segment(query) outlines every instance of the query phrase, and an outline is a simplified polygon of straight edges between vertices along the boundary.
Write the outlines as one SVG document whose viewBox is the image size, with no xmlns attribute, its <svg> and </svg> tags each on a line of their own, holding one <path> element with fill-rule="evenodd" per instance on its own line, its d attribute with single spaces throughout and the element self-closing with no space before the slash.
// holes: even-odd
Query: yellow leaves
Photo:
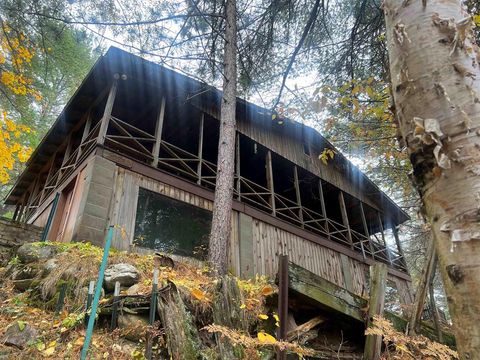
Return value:
<svg viewBox="0 0 480 360">
<path fill-rule="evenodd" d="M 263 296 L 268 296 L 272 295 L 275 291 L 273 287 L 268 285 L 264 287 L 261 292 Z"/>
<path fill-rule="evenodd" d="M 266 344 L 275 344 L 277 341 L 274 337 L 267 333 L 263 331 L 259 331 L 261 332 L 258 332 L 257 337 L 260 342 Z"/>
<path fill-rule="evenodd" d="M 319 156 L 319 158 L 326 166 L 328 163 L 329 158 L 332 159 L 333 159 L 336 153 L 333 149 L 327 148 L 325 148 Z"/>
<path fill-rule="evenodd" d="M 192 290 L 191 291 L 191 295 L 196 299 L 201 301 L 206 299 L 206 293 L 199 289 L 194 289 Z"/>
<path fill-rule="evenodd" d="M 74 345 L 78 347 L 83 346 L 84 340 L 85 340 L 84 337 L 80 337 L 76 339 L 74 343 Z"/>
<path fill-rule="evenodd" d="M 390 347 L 394 346 L 396 353 L 398 359 L 441 359 L 443 360 L 458 359 L 458 354 L 446 346 L 430 340 L 422 336 L 408 336 L 401 332 L 396 331 L 391 323 L 387 320 L 376 315 L 371 325 L 365 332 L 366 335 L 378 335 L 383 337 L 383 341 Z"/>
<path fill-rule="evenodd" d="M 56 341 L 53 341 L 49 343 L 46 349 L 46 350 L 43 351 L 43 353 L 45 357 L 49 357 L 51 356 L 55 353 L 56 347 Z"/>
<path fill-rule="evenodd" d="M 257 317 L 262 320 L 266 320 L 270 317 L 268 315 L 264 314 L 258 314 Z"/>
<path fill-rule="evenodd" d="M 472 17 L 474 22 L 476 26 L 480 26 L 480 15 L 475 15 Z"/>
<path fill-rule="evenodd" d="M 276 327 L 280 327 L 280 320 L 278 315 L 277 314 L 273 314 L 274 320 L 275 318 L 276 324 L 275 322 Z"/>
</svg>

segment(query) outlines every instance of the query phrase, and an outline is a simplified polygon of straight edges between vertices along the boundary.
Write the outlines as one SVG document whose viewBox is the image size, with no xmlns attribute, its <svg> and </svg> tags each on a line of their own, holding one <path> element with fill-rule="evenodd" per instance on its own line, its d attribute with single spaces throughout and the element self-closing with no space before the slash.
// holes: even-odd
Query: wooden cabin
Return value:
<svg viewBox="0 0 480 360">
<path fill-rule="evenodd" d="M 15 219 L 44 227 L 54 202 L 58 202 L 47 238 L 53 241 L 87 241 L 102 247 L 106 228 L 111 225 L 119 226 L 112 244 L 115 248 L 129 251 L 151 249 L 188 257 L 203 257 L 207 246 L 215 188 L 221 92 L 211 86 L 116 48 L 111 48 L 96 63 L 34 153 L 5 201 L 16 206 Z M 230 270 L 244 278 L 258 274 L 275 276 L 279 254 L 288 254 L 291 261 L 314 274 L 358 295 L 365 294 L 368 281 L 368 266 L 378 261 L 388 264 L 389 286 L 396 291 L 402 303 L 410 303 L 409 277 L 396 228 L 409 217 L 357 168 L 338 152 L 326 165 L 319 158 L 319 154 L 334 147 L 316 131 L 305 125 L 285 119 L 273 118 L 270 111 L 238 98 L 237 107 L 236 165 L 230 253 Z"/>
</svg>

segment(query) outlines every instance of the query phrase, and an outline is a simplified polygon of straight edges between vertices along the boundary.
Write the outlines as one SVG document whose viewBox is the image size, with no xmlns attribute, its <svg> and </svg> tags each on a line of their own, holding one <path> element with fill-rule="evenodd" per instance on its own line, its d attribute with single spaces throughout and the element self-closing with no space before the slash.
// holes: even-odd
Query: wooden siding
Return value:
<svg viewBox="0 0 480 360">
<path fill-rule="evenodd" d="M 365 272 L 369 266 L 355 259 L 348 257 L 346 263 L 342 264 L 341 254 L 337 252 L 255 218 L 234 211 L 232 217 L 232 237 L 230 249 L 230 269 L 235 273 L 245 276 L 250 276 L 256 274 L 274 277 L 277 272 L 279 254 L 288 253 L 291 261 L 322 277 L 342 287 L 347 288 L 345 276 L 345 266 L 348 267 L 349 286 L 356 295 L 366 295 Z M 134 231 L 138 192 L 140 187 L 144 188 L 207 210 L 212 211 L 214 205 L 211 201 L 177 188 L 141 175 L 118 166 L 109 223 L 123 229 L 122 231 L 117 231 L 113 243 L 114 248 L 125 250 L 135 250 L 132 246 Z M 246 261 L 245 257 L 248 253 L 253 255 L 252 261 Z"/>
</svg>

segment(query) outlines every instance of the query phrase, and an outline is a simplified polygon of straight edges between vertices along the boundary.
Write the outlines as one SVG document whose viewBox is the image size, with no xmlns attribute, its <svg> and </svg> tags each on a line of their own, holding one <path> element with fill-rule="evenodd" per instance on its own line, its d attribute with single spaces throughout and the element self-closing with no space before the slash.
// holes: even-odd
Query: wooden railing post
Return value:
<svg viewBox="0 0 480 360">
<path fill-rule="evenodd" d="M 360 204 L 361 216 L 364 229 L 365 236 L 368 238 L 368 243 L 372 258 L 375 259 L 375 252 L 372 244 L 368 227 L 364 210 L 363 204 L 360 200 Z"/>
<path fill-rule="evenodd" d="M 298 169 L 296 165 L 294 167 L 294 185 L 296 194 L 296 198 L 299 209 L 299 217 L 302 229 L 303 228 L 304 228 L 303 214 L 303 210 L 302 206 L 300 188 L 299 186 Z"/>
<path fill-rule="evenodd" d="M 344 198 L 343 191 L 339 191 L 339 198 L 338 196 L 341 212 L 343 225 L 346 227 L 347 231 L 347 238 L 350 244 L 351 249 L 354 249 L 353 242 L 351 231 L 349 224 L 349 221 Z"/>
<path fill-rule="evenodd" d="M 100 120 L 101 122 L 98 136 L 97 140 L 97 144 L 103 145 L 104 144 L 110 120 L 112 113 L 113 107 L 115 100 L 118 84 L 118 80 L 121 76 L 118 74 L 114 74 L 114 79 L 108 95 L 108 96 L 102 119 Z"/>
<path fill-rule="evenodd" d="M 405 257 L 401 243 L 399 237 L 398 230 L 399 229 L 395 226 L 392 227 L 393 236 L 394 236 L 398 251 L 401 257 L 401 263 L 405 270 L 406 270 L 406 262 Z"/>
<path fill-rule="evenodd" d="M 327 233 L 327 237 L 329 241 L 330 239 L 330 235 L 329 228 L 328 219 L 326 211 L 326 206 L 324 198 L 322 181 L 319 177 L 319 183 L 318 188 L 319 192 L 319 196 L 321 204 L 322 215 L 325 219 L 325 229 Z"/>
<path fill-rule="evenodd" d="M 370 267 L 370 292 L 367 327 L 370 327 L 374 316 L 377 315 L 382 316 L 384 307 L 387 272 L 387 265 L 380 263 L 376 263 Z M 364 359 L 373 360 L 379 360 L 381 355 L 382 339 L 382 335 L 367 335 L 364 350 Z"/>
<path fill-rule="evenodd" d="M 198 156 L 197 175 L 198 177 L 197 184 L 201 185 L 202 171 L 202 163 L 203 145 L 204 125 L 204 114 L 202 111 L 199 127 L 199 137 L 198 142 L 199 140 L 198 147 Z"/>
<path fill-rule="evenodd" d="M 164 121 L 165 113 L 165 97 L 162 97 L 159 109 L 155 130 L 155 141 L 152 152 L 153 158 L 152 162 L 152 166 L 157 167 L 159 159 L 159 156 L 161 144 L 161 140 Z"/>
<path fill-rule="evenodd" d="M 87 114 L 87 119 L 86 117 L 85 125 L 83 130 L 82 137 L 80 142 L 76 159 L 76 161 L 77 163 L 79 159 L 83 152 L 82 149 L 82 145 L 89 133 L 91 128 L 91 120 L 92 122 L 91 115 L 91 110 L 89 110 Z"/>
<path fill-rule="evenodd" d="M 236 136 L 236 165 L 235 163 L 236 168 L 237 184 L 236 183 L 238 200 L 241 201 L 241 175 L 240 148 L 240 135 L 237 131 Z"/>
<path fill-rule="evenodd" d="M 267 151 L 266 162 L 266 170 L 267 182 L 267 186 L 270 192 L 270 204 L 272 211 L 272 215 L 274 216 L 276 215 L 275 202 L 274 184 L 273 177 L 272 158 L 271 151 L 269 150 Z"/>
</svg>

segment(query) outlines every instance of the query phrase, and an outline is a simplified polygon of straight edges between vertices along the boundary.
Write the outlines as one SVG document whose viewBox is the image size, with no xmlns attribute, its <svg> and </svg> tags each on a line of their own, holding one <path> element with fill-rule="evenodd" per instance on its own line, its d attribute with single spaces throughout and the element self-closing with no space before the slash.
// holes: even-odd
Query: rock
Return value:
<svg viewBox="0 0 480 360">
<path fill-rule="evenodd" d="M 6 345 L 10 346 L 14 346 L 20 349 L 24 349 L 27 345 L 32 343 L 36 340 L 38 335 L 38 331 L 27 323 L 17 321 L 8 327 L 4 335 L 2 342 Z"/>
<path fill-rule="evenodd" d="M 53 257 L 57 254 L 57 250 L 54 246 L 46 244 L 31 244 L 27 243 L 19 247 L 17 251 L 17 255 L 20 261 L 25 264 L 31 263 L 36 261 L 49 259 Z"/>
<path fill-rule="evenodd" d="M 145 339 L 145 331 L 148 324 L 148 319 L 142 316 L 131 314 L 123 314 L 118 317 L 118 326 L 121 330 L 122 337 L 128 340 L 137 342 L 141 339 Z"/>
<path fill-rule="evenodd" d="M 115 286 L 115 282 L 120 282 L 120 287 L 129 287 L 135 284 L 139 281 L 140 276 L 138 270 L 133 266 L 129 264 L 123 263 L 119 263 L 108 267 L 105 272 L 104 281 L 104 285 L 105 289 L 109 291 L 113 291 Z"/>
<path fill-rule="evenodd" d="M 138 284 L 136 284 L 130 287 L 126 290 L 127 295 L 138 295 L 140 292 L 140 288 Z"/>
<path fill-rule="evenodd" d="M 58 268 L 58 259 L 56 258 L 51 258 L 46 261 L 43 266 L 45 275 L 49 274 L 50 273 L 57 268 Z"/>
<path fill-rule="evenodd" d="M 31 279 L 35 277 L 39 274 L 40 274 L 42 270 L 39 266 L 31 265 L 24 265 L 26 266 L 22 266 L 18 267 L 12 272 L 11 277 L 13 280 L 18 280 Z"/>
<path fill-rule="evenodd" d="M 33 287 L 35 279 L 22 279 L 20 280 L 13 280 L 12 283 L 15 289 L 21 292 L 24 292 L 29 289 Z"/>
</svg>

